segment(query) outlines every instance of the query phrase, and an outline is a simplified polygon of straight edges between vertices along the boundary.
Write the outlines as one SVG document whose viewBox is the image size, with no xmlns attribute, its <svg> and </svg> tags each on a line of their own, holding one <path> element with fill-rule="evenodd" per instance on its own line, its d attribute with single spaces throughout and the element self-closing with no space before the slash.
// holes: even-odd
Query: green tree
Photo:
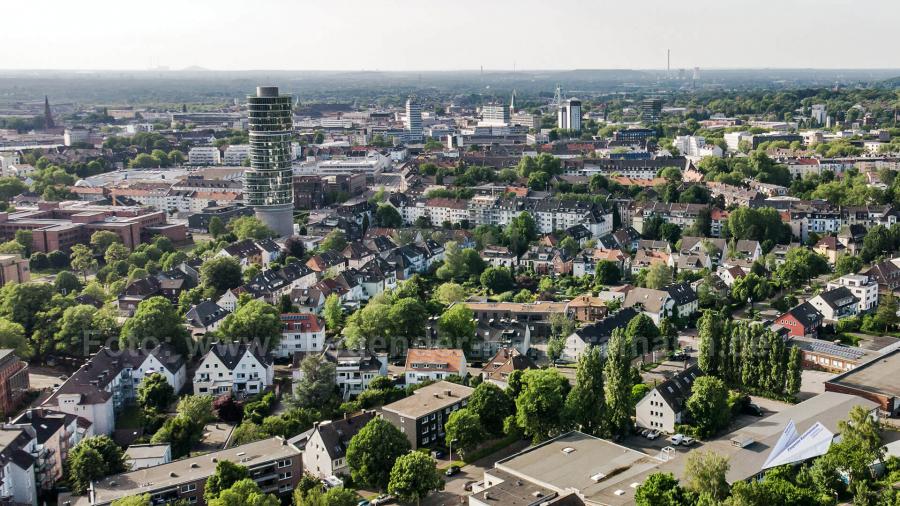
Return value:
<svg viewBox="0 0 900 506">
<path fill-rule="evenodd" d="M 576 372 L 576 381 L 575 385 L 568 394 L 566 401 L 566 412 L 569 419 L 583 432 L 596 435 L 601 431 L 604 418 L 604 406 L 603 363 L 601 351 L 599 347 L 592 346 L 583 352 L 578 361 Z"/>
<path fill-rule="evenodd" d="M 502 267 L 489 267 L 480 275 L 480 281 L 482 285 L 493 293 L 497 294 L 506 292 L 513 289 L 515 286 L 514 280 L 508 268 Z"/>
<path fill-rule="evenodd" d="M 317 407 L 326 405 L 336 395 L 335 388 L 336 366 L 319 355 L 309 354 L 301 361 L 300 366 L 301 378 L 294 384 L 294 397 L 298 405 L 302 407 Z"/>
<path fill-rule="evenodd" d="M 156 444 L 165 443 L 169 443 L 171 447 L 172 458 L 177 459 L 189 454 L 192 448 L 202 439 L 204 426 L 193 420 L 189 420 L 184 416 L 179 415 L 171 418 L 167 418 L 162 426 L 151 438 L 151 443 Z"/>
<path fill-rule="evenodd" d="M 447 282 L 440 285 L 435 289 L 434 296 L 435 300 L 443 304 L 448 305 L 463 301 L 467 297 L 467 293 L 464 287 L 456 283 Z"/>
<path fill-rule="evenodd" d="M 874 478 L 871 467 L 872 463 L 883 463 L 886 450 L 881 439 L 879 423 L 864 406 L 853 406 L 846 420 L 839 421 L 838 430 L 841 436 L 840 442 L 832 445 L 829 451 L 835 454 L 842 467 L 849 472 L 851 481 L 866 481 Z"/>
<path fill-rule="evenodd" d="M 470 308 L 463 304 L 455 304 L 442 313 L 438 320 L 438 330 L 443 342 L 468 351 L 472 341 L 475 336 L 476 324 L 474 318 L 474 314 Z"/>
<path fill-rule="evenodd" d="M 68 456 L 68 480 L 74 492 L 81 494 L 85 493 L 91 482 L 108 475 L 120 473 L 126 470 L 125 458 L 122 449 L 107 436 L 103 435 L 85 438 L 71 449 Z"/>
<path fill-rule="evenodd" d="M 188 343 L 189 335 L 183 324 L 183 318 L 175 312 L 175 308 L 168 300 L 160 296 L 154 296 L 140 302 L 133 316 L 127 320 L 122 328 L 120 336 L 120 344 L 124 349 L 129 343 L 156 342 L 166 342 L 170 344 L 180 353 L 186 356 L 189 350 Z"/>
<path fill-rule="evenodd" d="M 19 324 L 11 321 L 5 318 L 0 318 L 0 348 L 7 349 L 11 349 L 15 350 L 17 355 L 21 357 L 26 357 L 30 356 L 30 352 L 28 348 L 28 343 L 25 337 L 25 332 L 23 327 Z"/>
<path fill-rule="evenodd" d="M 320 244 L 319 249 L 321 251 L 334 251 L 341 252 L 347 245 L 347 241 L 344 232 L 338 229 L 334 229 L 330 232 L 329 232 Z"/>
<path fill-rule="evenodd" d="M 719 372 L 720 355 L 723 349 L 722 317 L 713 311 L 706 310 L 699 320 L 697 325 L 698 331 L 699 348 L 698 363 L 701 370 L 705 373 L 711 375 L 715 375 Z"/>
<path fill-rule="evenodd" d="M 595 277 L 597 282 L 604 285 L 615 285 L 619 283 L 621 279 L 621 271 L 616 263 L 608 260 L 602 260 L 595 266 Z"/>
<path fill-rule="evenodd" d="M 281 341 L 282 324 L 279 311 L 272 305 L 259 300 L 252 300 L 239 307 L 225 318 L 219 330 L 223 336 L 235 341 L 242 340 L 256 344 L 268 351 L 275 349 Z"/>
<path fill-rule="evenodd" d="M 711 435 L 728 424 L 729 420 L 728 397 L 728 390 L 724 383 L 721 379 L 711 376 L 701 376 L 695 380 L 691 390 L 691 394 L 686 403 L 686 407 L 695 425 L 703 436 Z"/>
<path fill-rule="evenodd" d="M 176 410 L 177 414 L 202 425 L 208 424 L 216 419 L 213 409 L 213 397 L 208 395 L 185 395 L 179 399 Z"/>
<path fill-rule="evenodd" d="M 151 506 L 151 500 L 149 494 L 144 494 L 142 495 L 135 495 L 122 498 L 116 500 L 111 503 L 112 506 Z"/>
<path fill-rule="evenodd" d="M 90 242 L 91 247 L 96 255 L 103 255 L 109 248 L 113 244 L 117 243 L 121 244 L 121 239 L 119 235 L 109 231 L 101 230 L 95 232 L 91 235 Z"/>
<path fill-rule="evenodd" d="M 515 409 L 514 401 L 499 386 L 490 382 L 481 382 L 474 390 L 469 398 L 467 409 L 478 416 L 484 429 L 491 435 L 498 436 L 503 433 L 503 423 L 507 416 L 514 415 Z"/>
<path fill-rule="evenodd" d="M 426 454 L 419 452 L 411 452 L 397 458 L 390 472 L 388 492 L 397 497 L 400 501 L 409 503 L 413 502 L 417 504 L 431 492 L 444 489 L 444 480 L 436 468 L 436 461 Z"/>
<path fill-rule="evenodd" d="M 201 284 L 206 287 L 213 288 L 218 295 L 229 289 L 235 288 L 241 285 L 243 281 L 241 267 L 237 260 L 231 257 L 221 256 L 217 256 L 213 258 L 205 261 L 201 266 L 200 275 Z"/>
<path fill-rule="evenodd" d="M 51 285 L 42 283 L 9 283 L 0 288 L 0 316 L 22 326 L 28 342 L 28 347 L 34 357 L 40 358 L 54 345 L 45 333 L 36 331 L 43 320 L 42 315 L 49 309 L 54 297 L 54 290 Z"/>
<path fill-rule="evenodd" d="M 389 313 L 389 317 L 393 324 L 396 334 L 409 340 L 422 336 L 425 331 L 425 322 L 428 317 L 428 313 L 425 307 L 417 298 L 409 297 L 405 297 L 395 301 L 391 306 Z"/>
<path fill-rule="evenodd" d="M 322 313 L 328 329 L 338 334 L 343 326 L 344 317 L 340 297 L 336 294 L 330 294 L 326 299 L 323 308 Z"/>
<path fill-rule="evenodd" d="M 275 495 L 264 493 L 256 482 L 248 477 L 237 482 L 229 488 L 221 491 L 218 497 L 208 502 L 208 506 L 279 506 L 282 504 Z"/>
<path fill-rule="evenodd" d="M 798 346 L 792 346 L 789 355 L 787 367 L 787 372 L 785 393 L 790 396 L 794 396 L 800 391 L 802 379 L 802 354 Z"/>
<path fill-rule="evenodd" d="M 218 497 L 222 491 L 228 489 L 238 481 L 249 478 L 249 470 L 244 466 L 228 460 L 222 460 L 216 463 L 215 472 L 207 478 L 204 489 L 204 500 L 208 502 Z"/>
<path fill-rule="evenodd" d="M 835 272 L 840 275 L 853 274 L 858 272 L 862 269 L 863 265 L 862 259 L 858 256 L 849 254 L 840 254 L 835 263 Z"/>
<path fill-rule="evenodd" d="M 33 235 L 32 231 L 28 230 L 21 229 L 16 231 L 14 236 L 17 243 L 21 245 L 24 250 L 24 256 L 26 257 L 30 256 L 33 250 Z"/>
<path fill-rule="evenodd" d="M 382 203 L 378 205 L 375 214 L 375 223 L 377 226 L 389 228 L 398 228 L 403 225 L 403 221 L 401 215 L 394 206 L 386 203 Z"/>
<path fill-rule="evenodd" d="M 874 317 L 874 321 L 886 332 L 897 325 L 899 319 L 897 314 L 899 303 L 893 293 L 889 293 L 881 298 Z"/>
<path fill-rule="evenodd" d="M 117 242 L 112 244 L 105 250 L 104 259 L 107 264 L 113 264 L 119 261 L 127 260 L 130 254 L 129 250 L 122 244 Z"/>
<path fill-rule="evenodd" d="M 521 390 L 516 398 L 516 424 L 536 443 L 561 433 L 565 425 L 565 408 L 566 400 L 570 387 L 568 381 L 554 368 L 542 370 L 538 369 L 529 369 L 522 374 L 521 385 Z"/>
<path fill-rule="evenodd" d="M 63 295 L 75 294 L 80 291 L 82 284 L 75 275 L 68 271 L 60 271 L 57 275 L 54 281 L 54 291 Z"/>
<path fill-rule="evenodd" d="M 239 240 L 249 239 L 258 240 L 276 237 L 276 233 L 254 216 L 243 216 L 230 220 L 227 227 Z"/>
<path fill-rule="evenodd" d="M 81 244 L 76 244 L 71 248 L 70 257 L 70 264 L 73 269 L 81 272 L 86 281 L 87 271 L 96 268 L 98 264 L 91 249 Z"/>
<path fill-rule="evenodd" d="M 621 435 L 627 434 L 631 425 L 631 391 L 633 382 L 630 365 L 633 352 L 624 331 L 620 328 L 614 330 L 608 344 L 604 369 L 604 387 L 606 407 L 606 417 L 607 431 L 614 434 Z"/>
<path fill-rule="evenodd" d="M 672 283 L 673 275 L 672 268 L 664 263 L 654 263 L 647 270 L 644 283 L 647 288 L 657 289 L 658 290 L 664 288 Z"/>
<path fill-rule="evenodd" d="M 217 216 L 213 216 L 209 222 L 208 228 L 208 232 L 216 239 L 226 233 L 227 229 L 221 218 Z"/>
<path fill-rule="evenodd" d="M 726 479 L 726 475 L 730 467 L 727 458 L 710 451 L 693 451 L 688 456 L 685 468 L 685 475 L 686 481 L 685 488 L 699 495 L 706 495 L 720 502 L 726 499 L 729 494 L 729 485 Z"/>
<path fill-rule="evenodd" d="M 635 493 L 635 502 L 637 506 L 689 506 L 691 502 L 684 491 L 671 473 L 653 473 L 636 488 Z"/>
<path fill-rule="evenodd" d="M 353 482 L 381 490 L 385 490 L 388 486 L 395 461 L 402 455 L 409 451 L 410 445 L 405 435 L 383 418 L 373 418 L 351 439 L 346 452 L 347 460 Z"/>
<path fill-rule="evenodd" d="M 264 439 L 270 436 L 266 432 L 260 425 L 249 420 L 247 418 L 233 430 L 231 437 L 231 444 L 236 445 L 241 445 L 250 443 Z"/>
<path fill-rule="evenodd" d="M 625 329 L 625 335 L 630 344 L 633 346 L 637 344 L 643 344 L 642 349 L 650 349 L 659 335 L 660 331 L 649 316 L 643 313 L 639 313 L 631 319 Z"/>
<path fill-rule="evenodd" d="M 140 383 L 137 394 L 137 399 L 140 406 L 144 409 L 161 412 L 169 406 L 175 398 L 175 393 L 173 388 L 162 374 L 158 373 L 154 373 L 145 377 Z"/>
<path fill-rule="evenodd" d="M 451 413 L 444 426 L 446 442 L 453 441 L 454 447 L 458 448 L 461 453 L 466 454 L 473 449 L 484 440 L 485 433 L 480 416 L 470 409 L 464 408 Z"/>
</svg>

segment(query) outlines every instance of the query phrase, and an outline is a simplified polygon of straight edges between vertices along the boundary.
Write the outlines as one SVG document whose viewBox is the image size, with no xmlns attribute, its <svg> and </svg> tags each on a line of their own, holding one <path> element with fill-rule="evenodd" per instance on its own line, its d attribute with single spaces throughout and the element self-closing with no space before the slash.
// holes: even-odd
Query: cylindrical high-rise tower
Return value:
<svg viewBox="0 0 900 506">
<path fill-rule="evenodd" d="M 293 178 L 291 162 L 292 116 L 292 97 L 288 95 L 280 95 L 277 87 L 269 86 L 257 87 L 256 96 L 248 96 L 250 149 L 251 169 L 245 173 L 244 192 L 245 203 L 254 208 L 256 217 L 282 237 L 293 235 Z"/>
</svg>

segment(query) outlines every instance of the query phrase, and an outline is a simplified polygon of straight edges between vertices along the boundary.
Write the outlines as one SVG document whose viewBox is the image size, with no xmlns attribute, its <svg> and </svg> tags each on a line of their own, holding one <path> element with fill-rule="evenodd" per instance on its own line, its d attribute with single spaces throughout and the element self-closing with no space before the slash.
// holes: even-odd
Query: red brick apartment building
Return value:
<svg viewBox="0 0 900 506">
<path fill-rule="evenodd" d="M 83 202 L 39 202 L 37 209 L 27 209 L 11 213 L 0 213 L 0 237 L 7 240 L 13 238 L 17 230 L 30 230 L 33 235 L 33 246 L 35 251 L 49 252 L 56 250 L 67 250 L 76 244 L 87 244 L 95 231 L 109 231 L 118 235 L 127 248 L 133 249 L 143 241 L 157 235 L 163 235 L 176 242 L 186 240 L 186 226 L 167 224 L 165 212 L 136 206 L 113 206 L 92 204 Z"/>
<path fill-rule="evenodd" d="M 30 386 L 28 374 L 28 365 L 19 358 L 12 349 L 0 349 L 0 414 L 8 416 L 18 407 L 28 390 Z"/>
</svg>

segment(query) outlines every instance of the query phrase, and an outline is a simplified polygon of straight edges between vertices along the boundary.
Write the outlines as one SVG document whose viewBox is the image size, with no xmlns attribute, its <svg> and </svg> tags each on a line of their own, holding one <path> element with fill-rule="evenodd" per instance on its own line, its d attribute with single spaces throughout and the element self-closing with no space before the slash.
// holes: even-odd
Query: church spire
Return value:
<svg viewBox="0 0 900 506">
<path fill-rule="evenodd" d="M 48 97 L 45 94 L 44 117 L 45 129 L 51 129 L 55 127 L 49 103 Z"/>
</svg>

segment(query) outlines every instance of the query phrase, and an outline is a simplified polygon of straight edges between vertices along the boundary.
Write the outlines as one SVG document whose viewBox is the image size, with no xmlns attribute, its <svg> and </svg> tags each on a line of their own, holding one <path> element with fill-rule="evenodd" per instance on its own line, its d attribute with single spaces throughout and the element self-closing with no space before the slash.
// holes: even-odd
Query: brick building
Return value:
<svg viewBox="0 0 900 506">
<path fill-rule="evenodd" d="M 11 414 L 18 406 L 27 392 L 30 386 L 28 374 L 28 367 L 26 363 L 19 359 L 14 350 L 10 349 L 0 349 L 0 412 L 7 415 Z"/>
</svg>

